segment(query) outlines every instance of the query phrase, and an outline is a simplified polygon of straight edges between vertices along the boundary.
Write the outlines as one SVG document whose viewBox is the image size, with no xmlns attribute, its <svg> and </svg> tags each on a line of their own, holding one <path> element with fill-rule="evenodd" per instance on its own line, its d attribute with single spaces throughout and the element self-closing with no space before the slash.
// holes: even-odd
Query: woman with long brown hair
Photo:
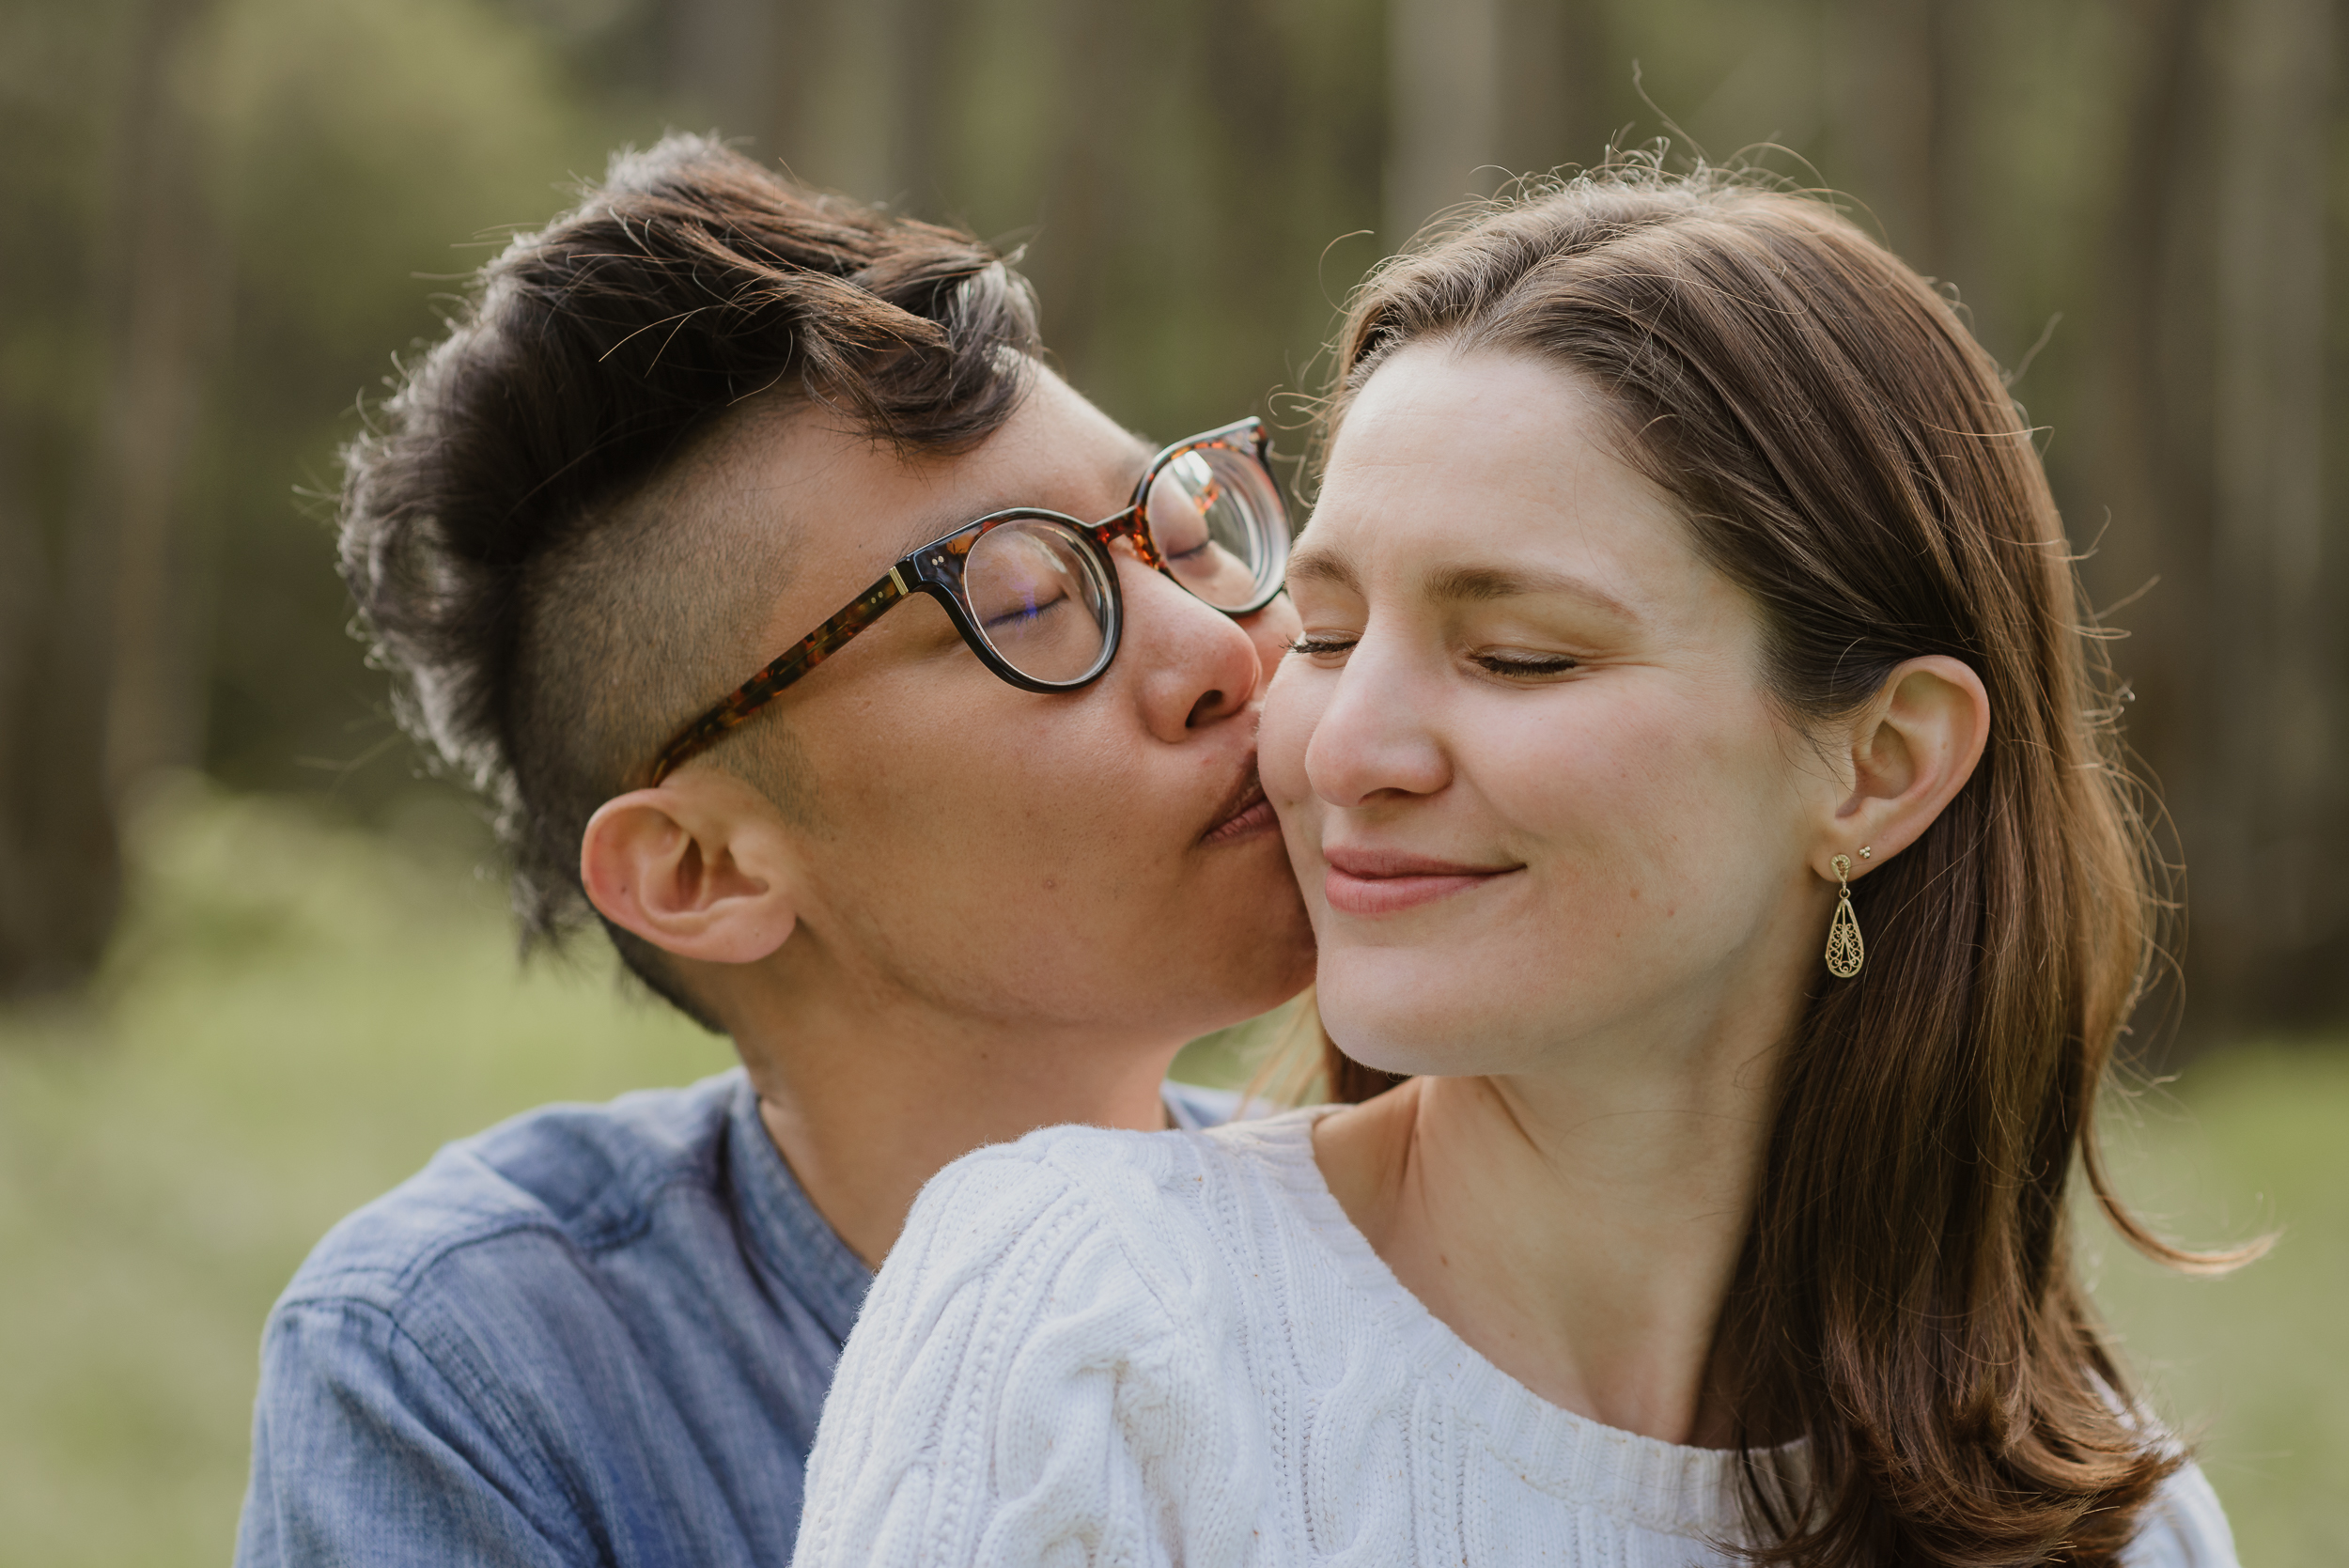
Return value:
<svg viewBox="0 0 2349 1568">
<path fill-rule="evenodd" d="M 1824 203 L 1714 177 L 1679 179 L 1614 170 L 1480 213 L 1379 272 L 1356 299 L 1340 343 L 1323 487 L 1288 576 L 1304 629 L 1267 700 L 1260 759 L 1320 941 L 1318 997 L 1341 1088 L 1381 1094 L 1203 1135 L 1053 1130 L 961 1162 L 925 1193 L 850 1341 L 814 1456 L 798 1562 L 1414 1563 L 2232 1564 L 2226 1524 L 2205 1483 L 2134 1398 L 2076 1278 L 2067 1226 L 2076 1165 L 2111 1222 L 2154 1255 L 2191 1264 L 2126 1217 L 2096 1160 L 2094 1103 L 2150 955 L 2148 862 L 2061 525 L 2023 417 L 1945 299 Z"/>
</svg>

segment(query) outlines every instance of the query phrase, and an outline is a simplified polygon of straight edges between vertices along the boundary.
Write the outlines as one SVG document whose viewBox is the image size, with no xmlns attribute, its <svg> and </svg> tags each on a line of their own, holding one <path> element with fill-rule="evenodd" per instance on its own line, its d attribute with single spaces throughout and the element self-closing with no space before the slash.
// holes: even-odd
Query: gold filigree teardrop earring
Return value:
<svg viewBox="0 0 2349 1568">
<path fill-rule="evenodd" d="M 1830 862 L 1841 885 L 1837 908 L 1830 927 L 1825 955 L 1829 972 L 1839 978 L 1849 979 L 1859 974 L 1864 962 L 1864 943 L 1852 908 L 1847 877 L 1851 863 L 1847 856 L 1837 854 Z"/>
</svg>

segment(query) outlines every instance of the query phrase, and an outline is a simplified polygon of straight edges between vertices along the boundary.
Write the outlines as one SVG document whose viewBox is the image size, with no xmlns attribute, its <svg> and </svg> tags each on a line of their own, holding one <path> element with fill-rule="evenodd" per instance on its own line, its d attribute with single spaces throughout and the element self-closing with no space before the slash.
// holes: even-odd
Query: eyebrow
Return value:
<svg viewBox="0 0 2349 1568">
<path fill-rule="evenodd" d="M 980 518 L 1004 510 L 1027 508 L 1056 510 L 1032 499 L 1001 499 L 1003 495 L 1019 493 L 1009 489 L 998 492 L 997 500 L 976 511 L 968 508 L 977 503 L 963 501 L 922 514 L 927 520 L 911 530 L 903 552 L 910 552 Z M 1125 488 L 1120 493 L 1130 493 L 1133 479 L 1137 478 L 1157 448 L 1141 445 L 1137 436 L 1135 448 L 1119 482 Z M 1084 516 L 1077 520 L 1089 525 L 1102 520 Z"/>
<path fill-rule="evenodd" d="M 1548 570 L 1502 568 L 1462 565 L 1438 567 L 1423 580 L 1423 593 L 1439 601 L 1479 602 L 1532 595 L 1557 595 L 1579 599 L 1594 607 L 1625 619 L 1636 618 L 1621 600 L 1583 579 Z"/>
<path fill-rule="evenodd" d="M 1290 582 L 1308 582 L 1328 583 L 1338 588 L 1360 594 L 1360 580 L 1347 561 L 1334 554 L 1306 550 L 1292 555 L 1285 568 L 1285 580 Z"/>
<path fill-rule="evenodd" d="M 1532 595 L 1556 595 L 1575 598 L 1626 621 L 1638 618 L 1623 601 L 1583 579 L 1553 571 L 1454 564 L 1433 569 L 1423 580 L 1421 591 L 1426 598 L 1440 602 L 1484 602 Z M 1288 580 L 1326 583 L 1360 595 L 1361 582 L 1350 563 L 1334 553 L 1305 551 L 1292 558 L 1287 569 Z"/>
</svg>

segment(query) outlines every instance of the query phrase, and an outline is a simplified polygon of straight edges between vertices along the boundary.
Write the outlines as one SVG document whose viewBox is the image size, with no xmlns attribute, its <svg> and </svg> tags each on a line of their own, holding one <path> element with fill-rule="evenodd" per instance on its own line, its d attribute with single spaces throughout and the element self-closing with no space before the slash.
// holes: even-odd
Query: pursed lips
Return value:
<svg viewBox="0 0 2349 1568">
<path fill-rule="evenodd" d="M 1478 865 L 1394 850 L 1326 847 L 1325 896 L 1331 908 L 1344 914 L 1372 916 L 1402 911 L 1491 884 L 1524 869 L 1523 864 Z"/>
<path fill-rule="evenodd" d="M 1221 844 L 1253 835 L 1276 826 L 1275 815 L 1262 788 L 1252 756 L 1232 795 L 1227 798 L 1212 826 L 1201 837 L 1202 844 Z"/>
</svg>

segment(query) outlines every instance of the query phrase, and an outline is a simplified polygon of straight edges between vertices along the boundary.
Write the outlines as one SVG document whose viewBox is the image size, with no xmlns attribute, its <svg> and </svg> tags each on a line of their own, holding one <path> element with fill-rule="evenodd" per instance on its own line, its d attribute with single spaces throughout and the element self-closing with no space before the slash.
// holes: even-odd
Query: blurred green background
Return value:
<svg viewBox="0 0 2349 1568">
<path fill-rule="evenodd" d="M 2323 1477 L 2349 1473 L 2349 644 L 2341 637 L 2343 366 L 2349 363 L 2349 117 L 2334 0 L 0 0 L 0 1563 L 220 1561 L 230 1548 L 260 1316 L 301 1255 L 334 1219 L 415 1168 L 439 1142 L 539 1101 L 688 1079 L 726 1064 L 725 1048 L 623 989 L 599 955 L 519 972 L 477 816 L 400 739 L 354 642 L 328 544 L 336 447 L 506 233 L 545 221 L 618 145 L 713 127 L 816 181 L 1022 245 L 1063 368 L 1118 419 L 1163 437 L 1259 411 L 1296 431 L 1337 305 L 1365 270 L 1444 206 L 1530 173 L 1670 137 L 1672 161 L 1750 159 L 1845 202 L 1958 299 L 2031 412 L 2120 674 L 2193 919 L 2135 1042 L 2142 1065 L 2177 1079 L 2135 1099 L 2119 1133 L 2129 1185 L 2185 1239 L 2217 1243 L 2283 1225 L 2276 1256 L 2228 1281 L 2180 1281 L 2098 1248 L 2102 1298 L 2169 1409 L 2198 1421 L 2249 1563 L 2313 1564 L 2349 1557 L 2349 1531 Z M 1245 1070 L 1246 1040 L 1201 1046 L 1185 1069 L 1209 1079 Z"/>
</svg>

